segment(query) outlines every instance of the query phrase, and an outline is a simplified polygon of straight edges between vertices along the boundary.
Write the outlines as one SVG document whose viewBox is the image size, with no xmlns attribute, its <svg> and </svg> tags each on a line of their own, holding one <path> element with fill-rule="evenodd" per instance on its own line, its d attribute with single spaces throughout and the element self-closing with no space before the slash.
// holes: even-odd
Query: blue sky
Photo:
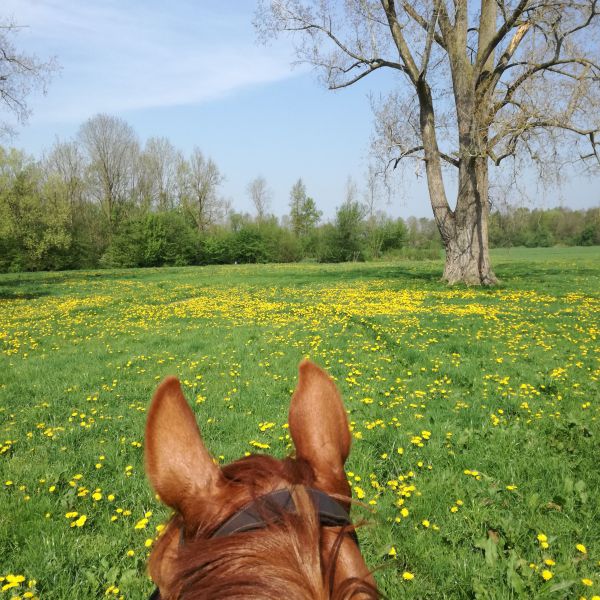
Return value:
<svg viewBox="0 0 600 600">
<path fill-rule="evenodd" d="M 272 211 L 279 216 L 287 212 L 291 185 L 301 176 L 326 218 L 343 202 L 348 175 L 361 185 L 367 168 L 372 122 L 369 93 L 377 94 L 392 84 L 382 71 L 347 89 L 336 92 L 327 91 L 308 66 L 291 67 L 294 57 L 291 45 L 283 39 L 266 46 L 258 45 L 252 23 L 255 2 L 248 0 L 226 3 L 216 0 L 178 0 L 174 2 L 148 0 L 3 0 L 2 14 L 14 17 L 18 24 L 26 25 L 15 41 L 20 48 L 44 58 L 55 55 L 63 70 L 52 80 L 47 95 L 30 97 L 33 115 L 12 144 L 37 156 L 57 138 L 65 140 L 75 135 L 82 122 L 100 112 L 117 115 L 132 125 L 142 141 L 152 136 L 165 136 L 187 155 L 195 145 L 216 161 L 226 178 L 221 190 L 237 210 L 252 210 L 245 186 L 258 175 L 264 176 L 273 192 Z M 537 206 L 567 205 L 577 209 L 600 204 L 599 181 L 573 177 L 565 180 L 564 189 L 538 194 Z M 431 216 L 425 181 L 408 172 L 391 204 L 380 206 L 394 216 Z"/>
</svg>

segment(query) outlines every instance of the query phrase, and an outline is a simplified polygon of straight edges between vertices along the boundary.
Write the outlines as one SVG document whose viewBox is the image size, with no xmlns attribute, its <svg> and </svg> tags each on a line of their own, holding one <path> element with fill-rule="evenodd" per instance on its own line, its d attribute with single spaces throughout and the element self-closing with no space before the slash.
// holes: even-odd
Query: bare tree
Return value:
<svg viewBox="0 0 600 600">
<path fill-rule="evenodd" d="M 223 204 L 217 194 L 218 187 L 224 180 L 215 162 L 209 158 L 205 158 L 203 154 L 198 148 L 194 148 L 189 160 L 181 160 L 178 166 L 177 176 L 181 203 L 193 218 L 199 231 L 203 231 L 221 217 Z"/>
<path fill-rule="evenodd" d="M 42 164 L 47 178 L 54 178 L 58 183 L 67 202 L 73 213 L 80 206 L 84 199 L 86 187 L 85 179 L 86 163 L 81 147 L 76 141 L 62 142 L 57 140 L 48 154 L 43 157 Z"/>
<path fill-rule="evenodd" d="M 247 189 L 248 194 L 253 203 L 257 213 L 257 221 L 260 223 L 264 221 L 267 215 L 269 210 L 272 193 L 268 187 L 266 179 L 262 176 L 258 176 L 248 184 Z"/>
<path fill-rule="evenodd" d="M 89 157 L 89 174 L 92 192 L 100 203 L 108 223 L 109 233 L 113 232 L 119 214 L 132 196 L 135 186 L 136 170 L 139 153 L 139 145 L 136 134 L 130 125 L 120 118 L 103 114 L 99 114 L 84 123 L 79 130 L 79 137 Z"/>
<path fill-rule="evenodd" d="M 172 209 L 177 201 L 177 169 L 183 158 L 167 138 L 161 137 L 152 137 L 147 140 L 144 149 L 140 156 L 138 183 L 138 190 L 142 202 L 149 207 L 162 211 Z"/>
<path fill-rule="evenodd" d="M 325 0 L 262 0 L 256 18 L 258 30 L 267 36 L 284 31 L 292 33 L 299 60 L 317 66 L 331 89 L 344 88 L 383 68 L 397 72 L 403 84 L 385 101 L 378 112 L 379 149 L 393 168 L 409 159 L 423 160 L 434 217 L 446 250 L 445 278 L 449 283 L 490 284 L 497 282 L 488 254 L 489 166 L 502 164 L 508 157 L 518 162 L 524 156 L 546 169 L 561 159 L 600 162 L 597 136 L 600 130 L 599 0 L 481 0 L 477 3 L 466 0 L 348 0 L 342 3 Z M 455 171 L 458 185 L 455 208 L 449 204 L 443 173 L 443 164 Z"/>
<path fill-rule="evenodd" d="M 0 19 L 0 104 L 22 124 L 26 122 L 30 112 L 27 102 L 27 98 L 35 89 L 41 89 L 45 94 L 47 85 L 53 73 L 59 68 L 55 58 L 44 61 L 39 60 L 36 56 L 23 53 L 16 48 L 12 40 L 22 27 L 17 25 L 14 21 L 6 19 Z M 9 123 L 3 120 L 0 124 L 0 137 L 14 135 L 14 129 Z"/>
</svg>

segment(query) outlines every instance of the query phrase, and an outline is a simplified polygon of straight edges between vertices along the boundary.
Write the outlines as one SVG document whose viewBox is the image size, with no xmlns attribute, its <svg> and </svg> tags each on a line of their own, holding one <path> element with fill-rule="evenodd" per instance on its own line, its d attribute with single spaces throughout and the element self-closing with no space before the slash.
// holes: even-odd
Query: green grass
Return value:
<svg viewBox="0 0 600 600">
<path fill-rule="evenodd" d="M 210 449 L 221 461 L 230 461 L 255 449 L 251 442 L 270 445 L 268 452 L 281 457 L 290 451 L 284 426 L 298 362 L 307 355 L 322 365 L 336 378 L 352 422 L 354 444 L 346 470 L 365 507 L 354 508 L 354 519 L 369 522 L 360 531 L 361 547 L 387 598 L 589 598 L 600 593 L 600 511 L 599 378 L 600 248 L 494 250 L 493 261 L 502 285 L 495 289 L 448 288 L 439 282 L 440 261 L 332 265 L 240 266 L 2 275 L 0 286 L 0 576 L 24 575 L 26 582 L 0 593 L 0 598 L 22 597 L 29 580 L 37 598 L 99 598 L 114 584 L 125 598 L 145 598 L 153 586 L 144 573 L 149 541 L 170 513 L 155 501 L 143 475 L 143 438 L 146 407 L 158 381 L 167 374 L 179 375 Z M 149 510 L 153 512 L 145 529 L 134 528 Z M 88 517 L 82 527 L 72 526 L 82 514 Z M 266 421 L 276 425 L 262 432 L 258 425 Z M 545 568 L 554 575 L 548 582 L 540 575 Z M 413 581 L 402 580 L 405 570 L 415 575 Z M 538 534 L 548 536 L 545 549 Z"/>
</svg>

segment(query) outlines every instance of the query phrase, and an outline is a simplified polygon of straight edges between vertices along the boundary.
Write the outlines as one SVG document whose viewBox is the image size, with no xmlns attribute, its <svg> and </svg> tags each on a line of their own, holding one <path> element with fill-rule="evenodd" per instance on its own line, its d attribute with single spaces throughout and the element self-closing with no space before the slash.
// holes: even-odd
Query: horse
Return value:
<svg viewBox="0 0 600 600">
<path fill-rule="evenodd" d="M 156 543 L 149 558 L 149 575 L 157 587 L 150 599 L 157 600 L 242 599 L 296 600 L 355 599 L 366 600 L 379 597 L 375 582 L 361 554 L 354 526 L 350 520 L 351 489 L 343 467 L 350 451 L 351 439 L 346 412 L 336 385 L 324 370 L 305 359 L 299 366 L 298 382 L 290 403 L 288 424 L 296 455 L 280 461 L 268 455 L 250 455 L 221 467 L 213 459 L 204 443 L 194 415 L 175 377 L 168 377 L 157 387 L 148 412 L 145 436 L 145 468 L 150 484 L 162 502 L 174 509 L 174 514 Z"/>
</svg>

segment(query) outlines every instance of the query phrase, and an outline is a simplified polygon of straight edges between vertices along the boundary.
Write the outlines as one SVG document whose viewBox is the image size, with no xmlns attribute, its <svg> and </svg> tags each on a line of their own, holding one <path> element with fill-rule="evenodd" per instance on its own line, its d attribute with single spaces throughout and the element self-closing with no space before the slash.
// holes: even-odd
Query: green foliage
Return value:
<svg viewBox="0 0 600 600">
<path fill-rule="evenodd" d="M 6 151 L 0 147 L 0 217 L 2 222 L 0 226 L 1 244 L 0 270 L 16 271 L 21 270 L 40 270 L 60 267 L 60 261 L 55 260 L 61 251 L 69 247 L 71 239 L 68 228 L 70 216 L 69 207 L 51 179 L 44 182 L 38 165 L 30 158 L 16 150 Z"/>
<path fill-rule="evenodd" d="M 322 216 L 322 212 L 317 209 L 316 204 L 313 198 L 307 196 L 306 189 L 302 179 L 299 179 L 293 187 L 290 193 L 290 218 L 293 232 L 300 238 L 307 238 L 314 229 Z"/>
<path fill-rule="evenodd" d="M 338 208 L 333 227 L 325 227 L 319 259 L 322 262 L 333 262 L 356 261 L 364 260 L 366 246 L 365 209 L 358 201 L 348 200 Z"/>
<path fill-rule="evenodd" d="M 76 269 L 103 267 L 148 267 L 205 264 L 288 262 L 315 260 L 322 262 L 359 261 L 393 256 L 397 259 L 434 259 L 439 256 L 441 241 L 435 222 L 426 218 L 393 219 L 383 214 L 374 214 L 365 220 L 365 209 L 356 199 L 356 188 L 352 187 L 347 200 L 337 211 L 333 222 L 318 225 L 321 214 L 300 178 L 290 191 L 290 214 L 279 222 L 274 216 L 256 219 L 244 214 L 230 213 L 226 223 L 215 190 L 222 178 L 215 164 L 196 151 L 197 184 L 203 186 L 198 200 L 202 218 L 192 212 L 186 195 L 198 187 L 190 183 L 192 161 L 185 167 L 175 149 L 163 142 L 146 161 L 138 183 L 127 194 L 121 189 L 119 200 L 111 208 L 111 222 L 106 217 L 106 203 L 86 175 L 86 163 L 76 143 L 56 145 L 48 157 L 39 163 L 19 150 L 0 148 L 0 272 Z M 600 207 L 578 212 L 563 208 L 547 210 L 516 208 L 492 213 L 488 222 L 491 247 L 575 245 L 600 245 Z M 157 169 L 163 173 L 163 180 L 153 180 L 150 173 Z"/>
<path fill-rule="evenodd" d="M 187 220 L 181 212 L 174 210 L 160 213 L 143 213 L 122 223 L 119 227 L 101 261 L 104 266 L 132 267 L 175 266 L 194 264 L 198 253 L 198 237 L 193 225 Z"/>
<path fill-rule="evenodd" d="M 508 247 L 515 246 L 538 247 L 547 247 L 555 245 L 595 245 L 600 243 L 600 208 L 575 211 L 565 208 L 557 208 L 546 210 L 536 209 L 532 210 L 522 207 L 493 212 L 490 216 L 489 227 L 489 239 L 491 247 Z"/>
</svg>

